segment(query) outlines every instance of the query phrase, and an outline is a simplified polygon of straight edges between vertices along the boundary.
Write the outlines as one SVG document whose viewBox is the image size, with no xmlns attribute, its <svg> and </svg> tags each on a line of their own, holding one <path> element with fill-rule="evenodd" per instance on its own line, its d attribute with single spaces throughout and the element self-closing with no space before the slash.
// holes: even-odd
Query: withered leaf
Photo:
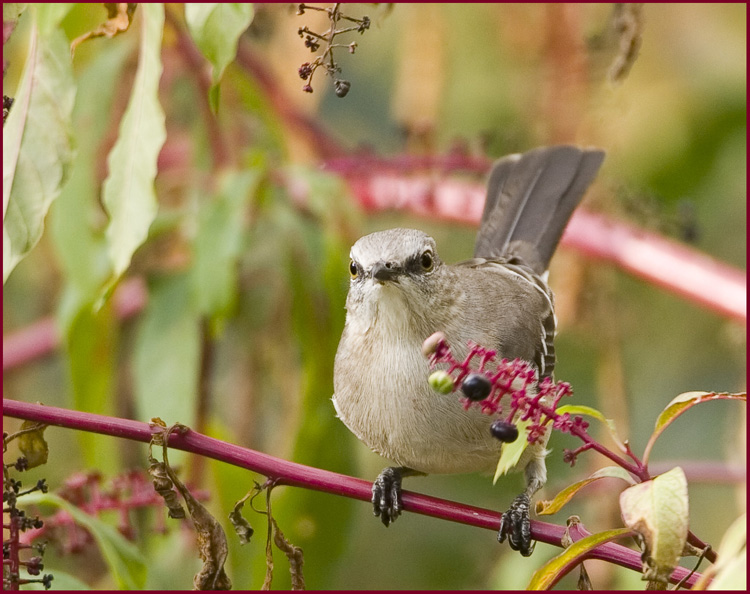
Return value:
<svg viewBox="0 0 750 594">
<path fill-rule="evenodd" d="M 187 431 L 186 427 L 178 423 L 165 430 L 162 435 L 163 447 L 163 468 L 167 476 L 183 498 L 196 530 L 200 556 L 203 562 L 202 568 L 194 577 L 194 589 L 201 590 L 231 590 L 231 581 L 225 572 L 224 566 L 228 553 L 228 545 L 226 535 L 220 524 L 210 513 L 191 493 L 175 474 L 168 461 L 168 439 L 171 432 L 176 431 Z"/>
<path fill-rule="evenodd" d="M 131 24 L 133 15 L 138 3 L 103 3 L 108 13 L 107 20 L 95 29 L 78 37 L 71 42 L 71 54 L 73 54 L 78 45 L 87 40 L 98 37 L 104 37 L 111 38 L 118 34 L 127 30 Z"/>
<path fill-rule="evenodd" d="M 250 494 L 248 494 L 237 502 L 234 507 L 232 512 L 229 513 L 229 518 L 239 538 L 241 544 L 247 544 L 252 536 L 254 531 L 247 520 L 241 515 L 241 510 Z"/>
</svg>

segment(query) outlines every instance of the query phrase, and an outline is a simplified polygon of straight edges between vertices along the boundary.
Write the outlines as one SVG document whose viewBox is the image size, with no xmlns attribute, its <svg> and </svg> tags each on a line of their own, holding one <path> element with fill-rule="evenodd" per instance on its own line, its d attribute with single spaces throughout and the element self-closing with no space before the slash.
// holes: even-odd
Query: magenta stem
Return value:
<svg viewBox="0 0 750 594">
<path fill-rule="evenodd" d="M 371 502 L 371 482 L 295 463 L 219 440 L 189 430 L 182 434 L 176 432 L 170 436 L 169 447 L 205 456 L 262 474 L 280 485 L 295 486 Z M 45 424 L 86 431 L 148 443 L 159 428 L 152 429 L 147 423 L 48 406 L 3 399 L 3 412 L 5 416 L 41 422 Z M 495 531 L 499 530 L 500 516 L 498 512 L 403 490 L 403 510 Z M 591 552 L 590 558 L 602 559 L 641 572 L 640 553 L 614 543 L 607 543 Z M 531 533 L 533 539 L 559 547 L 565 531 L 564 527 L 532 520 Z M 677 567 L 670 578 L 671 583 L 677 583 L 689 573 L 688 569 Z M 686 583 L 691 586 L 701 575 L 695 574 Z"/>
</svg>

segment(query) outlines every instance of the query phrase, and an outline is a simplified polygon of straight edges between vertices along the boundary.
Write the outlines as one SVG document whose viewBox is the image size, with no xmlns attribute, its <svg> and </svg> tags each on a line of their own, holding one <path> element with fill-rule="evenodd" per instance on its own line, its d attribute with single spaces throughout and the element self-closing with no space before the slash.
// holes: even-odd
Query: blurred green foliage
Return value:
<svg viewBox="0 0 750 594">
<path fill-rule="evenodd" d="M 140 5 L 126 33 L 83 42 L 71 60 L 76 100 L 68 123 L 74 146 L 66 176 L 46 180 L 59 195 L 43 220 L 46 230 L 4 284 L 3 314 L 6 334 L 52 313 L 61 331 L 62 347 L 54 355 L 3 374 L 4 396 L 128 418 L 181 421 L 218 438 L 318 467 L 371 479 L 385 466 L 338 422 L 331 404 L 333 358 L 343 324 L 349 246 L 362 234 L 391 226 L 418 226 L 436 237 L 442 259 L 451 262 L 470 256 L 474 230 L 391 212 L 364 217 L 341 179 L 319 168 L 325 148 L 311 130 L 317 127 L 346 154 L 362 148 L 384 153 L 462 151 L 494 157 L 552 141 L 599 145 L 609 154 L 589 201 L 592 207 L 677 238 L 740 269 L 746 267 L 746 5 L 737 4 L 645 5 L 640 53 L 625 80 L 608 83 L 606 71 L 618 49 L 609 5 L 344 5 L 353 16 L 371 15 L 373 27 L 357 39 L 357 52 L 335 54 L 352 89 L 344 100 L 335 96 L 331 80 L 317 75 L 313 95 L 303 93 L 296 68 L 310 56 L 296 30 L 303 25 L 323 31 L 327 24 L 311 11 L 297 17 L 290 5 L 235 5 L 233 10 L 195 12 L 186 24 L 183 5 L 172 4 L 161 26 L 159 6 Z M 688 390 L 738 391 L 745 388 L 746 329 L 609 267 L 579 262 L 567 253 L 550 275 L 559 300 L 575 303 L 561 314 L 557 375 L 574 386 L 576 403 L 600 408 L 640 453 L 659 412 L 675 395 Z M 386 532 L 364 503 L 283 486 L 273 492 L 273 513 L 290 542 L 303 547 L 308 588 L 518 589 L 555 549 L 541 544 L 530 560 L 496 544 L 494 533 L 407 514 Z M 735 402 L 717 402 L 691 410 L 660 439 L 651 462 L 728 461 L 744 465 L 744 418 Z M 60 46 L 57 68 L 70 68 L 65 43 L 98 26 L 107 16 L 100 4 L 27 7 L 5 47 L 4 94 L 18 97 L 33 38 Z M 49 429 L 50 463 L 29 473 L 27 482 L 43 475 L 53 487 L 79 469 L 97 469 L 108 478 L 146 463 L 145 448 L 110 438 Z M 146 563 L 148 588 L 189 588 L 200 565 L 191 538 L 174 524 L 165 536 L 150 529 L 156 511 L 136 514 L 137 545 Z M 745 502 L 736 485 L 690 481 L 692 531 L 716 545 Z M 508 504 L 522 482 L 517 474 L 493 487 L 489 476 L 411 478 L 405 488 L 499 510 Z M 203 466 L 188 456 L 176 457 L 187 476 L 212 494 L 208 505 L 221 521 L 259 477 L 215 461 Z M 265 572 L 265 517 L 246 508 L 245 515 L 256 530 L 254 541 L 241 548 L 231 533 L 228 572 L 236 589 L 259 588 Z M 52 546 L 47 552 L 46 571 L 61 569 L 94 588 L 122 586 L 94 549 L 76 560 L 63 556 Z M 581 493 L 564 513 L 579 513 L 591 532 L 618 526 L 617 489 Z M 562 448 L 574 446 L 567 435 L 552 437 L 549 496 L 607 463 L 585 455 L 572 470 L 562 462 Z M 147 278 L 148 306 L 126 322 L 115 315 L 112 288 L 120 276 Z M 639 587 L 633 573 L 594 565 L 596 587 Z M 143 100 L 152 112 L 163 111 L 166 139 L 162 148 L 158 114 L 133 126 L 125 119 Z M 284 556 L 276 550 L 274 588 L 290 586 Z M 202 391 L 200 373 L 208 351 L 214 361 Z M 151 96 L 138 92 L 139 77 L 150 76 Z M 147 56 L 149 71 L 140 75 L 139 56 Z M 36 106 L 43 113 L 52 109 L 49 96 Z M 231 61 L 239 33 L 241 59 Z M 63 92 L 69 83 L 55 79 L 53 90 Z M 119 242 L 107 231 L 117 220 Z M 38 140 L 39 160 L 50 148 Z M 143 190 L 127 194 L 131 181 Z"/>
</svg>

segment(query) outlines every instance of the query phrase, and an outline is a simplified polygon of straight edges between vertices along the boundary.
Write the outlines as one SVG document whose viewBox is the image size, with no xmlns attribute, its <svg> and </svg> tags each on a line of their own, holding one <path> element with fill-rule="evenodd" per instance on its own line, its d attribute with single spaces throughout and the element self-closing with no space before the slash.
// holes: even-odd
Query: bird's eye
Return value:
<svg viewBox="0 0 750 594">
<path fill-rule="evenodd" d="M 349 269 L 352 280 L 358 276 L 358 268 L 356 262 L 353 260 L 351 260 L 349 265 Z"/>
<path fill-rule="evenodd" d="M 432 270 L 434 266 L 434 261 L 433 256 L 431 251 L 427 250 L 421 255 L 420 260 L 420 264 L 422 268 L 426 273 Z"/>
</svg>

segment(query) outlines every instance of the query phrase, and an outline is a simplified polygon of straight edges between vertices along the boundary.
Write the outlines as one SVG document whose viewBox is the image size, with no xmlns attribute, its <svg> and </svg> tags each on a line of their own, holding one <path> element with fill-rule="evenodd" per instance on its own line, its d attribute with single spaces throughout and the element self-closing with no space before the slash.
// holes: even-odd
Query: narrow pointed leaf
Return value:
<svg viewBox="0 0 750 594">
<path fill-rule="evenodd" d="M 700 403 L 717 400 L 725 399 L 746 401 L 746 392 L 738 393 L 726 393 L 704 392 L 697 391 L 684 393 L 679 395 L 672 400 L 662 412 L 657 419 L 654 431 L 651 436 L 644 452 L 644 462 L 647 463 L 654 444 L 657 439 L 666 428 L 678 417 L 687 410 Z"/>
<path fill-rule="evenodd" d="M 106 231 L 110 258 L 113 265 L 114 276 L 112 283 L 128 268 L 133 254 L 144 241 L 157 212 L 157 204 L 154 183 L 157 172 L 157 159 L 166 137 L 163 111 L 158 99 L 158 86 L 162 68 L 160 52 L 164 19 L 164 6 L 160 4 L 142 4 L 140 49 L 139 62 L 129 102 L 120 124 L 118 138 L 108 158 L 109 174 L 103 185 L 102 199 L 110 219 Z"/>
<path fill-rule="evenodd" d="M 627 528 L 620 528 L 593 534 L 577 541 L 560 554 L 549 561 L 537 570 L 533 575 L 526 589 L 531 590 L 546 590 L 552 588 L 556 582 L 573 569 L 580 563 L 585 560 L 587 554 L 596 547 L 603 544 L 632 534 L 631 530 Z"/>
<path fill-rule="evenodd" d="M 614 466 L 610 466 L 600 469 L 587 478 L 571 485 L 559 492 L 552 501 L 539 501 L 536 505 L 536 511 L 537 515 L 550 515 L 557 512 L 572 499 L 574 495 L 584 487 L 591 483 L 604 478 L 618 478 L 624 480 L 632 486 L 635 482 L 627 471 L 620 467 Z"/>
</svg>

